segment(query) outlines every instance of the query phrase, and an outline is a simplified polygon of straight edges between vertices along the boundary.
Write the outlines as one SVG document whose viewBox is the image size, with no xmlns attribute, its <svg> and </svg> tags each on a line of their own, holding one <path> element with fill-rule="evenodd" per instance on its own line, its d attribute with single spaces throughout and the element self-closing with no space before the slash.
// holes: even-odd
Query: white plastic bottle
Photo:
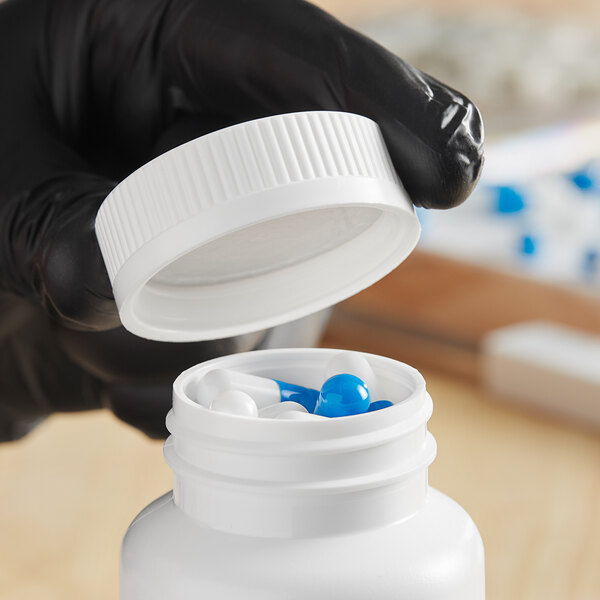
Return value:
<svg viewBox="0 0 600 600">
<path fill-rule="evenodd" d="M 435 455 L 435 443 L 426 426 L 433 407 L 422 376 L 409 366 L 387 358 L 367 354 L 382 393 L 396 405 L 379 411 L 349 417 L 315 420 L 292 420 L 244 417 L 209 410 L 191 397 L 200 376 L 218 366 L 317 388 L 322 384 L 323 365 L 339 351 L 323 349 L 278 349 L 234 355 L 215 359 L 187 370 L 174 382 L 174 404 L 166 422 L 172 435 L 165 444 L 165 457 L 174 472 L 174 489 L 145 508 L 129 527 L 122 548 L 121 600 L 404 600 L 484 600 L 484 549 L 477 528 L 463 509 L 445 495 L 427 486 L 427 469 Z"/>
</svg>

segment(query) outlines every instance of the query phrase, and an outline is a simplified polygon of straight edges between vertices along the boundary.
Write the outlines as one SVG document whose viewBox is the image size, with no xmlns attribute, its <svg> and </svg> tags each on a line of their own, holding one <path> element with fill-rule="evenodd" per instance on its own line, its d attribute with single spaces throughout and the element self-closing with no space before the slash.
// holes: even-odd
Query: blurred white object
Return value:
<svg viewBox="0 0 600 600">
<path fill-rule="evenodd" d="M 428 7 L 403 7 L 394 14 L 363 24 L 361 30 L 413 65 L 463 92 L 477 103 L 484 117 L 488 133 L 502 132 L 509 128 L 537 125 L 592 109 L 600 100 L 600 78 L 597 73 L 600 62 L 600 36 L 594 19 L 583 20 L 574 10 L 570 18 L 562 14 L 560 18 L 536 17 L 497 4 L 495 8 L 478 6 L 478 10 L 433 11 Z"/>
<path fill-rule="evenodd" d="M 585 423 L 591 426 L 600 427 L 600 337 L 551 322 L 527 322 L 492 331 L 484 338 L 482 357 L 482 379 L 485 386 L 495 393 L 523 404 Z"/>
<path fill-rule="evenodd" d="M 489 145 L 486 151 L 486 163 L 480 184 L 466 203 L 442 214 L 431 211 L 418 210 L 423 227 L 422 249 L 463 261 L 523 275 L 527 278 L 560 285 L 574 286 L 596 294 L 600 285 L 600 117 L 594 120 L 578 121 L 526 132 Z"/>
<path fill-rule="evenodd" d="M 530 130 L 495 141 L 486 148 L 486 159 L 483 180 L 487 185 L 528 182 L 535 178 L 577 170 L 588 161 L 600 156 L 600 117 L 561 122 L 550 126 Z"/>
</svg>

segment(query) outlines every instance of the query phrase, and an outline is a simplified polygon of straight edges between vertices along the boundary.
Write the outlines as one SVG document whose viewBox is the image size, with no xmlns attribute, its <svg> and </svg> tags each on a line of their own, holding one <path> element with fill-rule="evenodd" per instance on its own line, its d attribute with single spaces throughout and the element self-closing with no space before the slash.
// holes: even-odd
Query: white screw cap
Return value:
<svg viewBox="0 0 600 600">
<path fill-rule="evenodd" d="M 193 140 L 162 155 L 137 170 L 114 189 L 101 206 L 96 221 L 96 232 L 124 327 L 144 338 L 171 341 L 192 341 L 221 338 L 256 331 L 299 318 L 347 298 L 374 283 L 397 266 L 415 247 L 420 231 L 413 207 L 397 178 L 378 126 L 366 117 L 340 112 L 309 112 L 280 115 L 236 125 Z"/>
</svg>

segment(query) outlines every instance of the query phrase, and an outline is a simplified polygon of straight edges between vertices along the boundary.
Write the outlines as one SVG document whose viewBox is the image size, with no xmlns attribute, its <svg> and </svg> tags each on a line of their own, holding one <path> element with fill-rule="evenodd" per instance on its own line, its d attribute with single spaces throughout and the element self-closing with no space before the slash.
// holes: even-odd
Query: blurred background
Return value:
<svg viewBox="0 0 600 600">
<path fill-rule="evenodd" d="M 418 211 L 424 232 L 418 250 L 396 271 L 371 288 L 335 308 L 320 343 L 325 346 L 355 349 L 391 356 L 419 368 L 425 377 L 436 408 L 429 427 L 438 441 L 438 457 L 430 470 L 430 483 L 459 501 L 479 525 L 486 546 L 488 600 L 600 600 L 600 29 L 600 4 L 595 0 L 539 0 L 483 1 L 321 0 L 318 4 L 417 66 L 465 93 L 481 108 L 486 126 L 487 161 L 480 185 L 466 205 L 449 212 Z M 162 447 L 103 412 L 54 416 L 21 442 L 0 446 L 0 600 L 102 599 L 118 597 L 118 555 L 122 536 L 132 518 L 150 501 L 170 488 L 170 472 L 162 459 Z"/>
</svg>

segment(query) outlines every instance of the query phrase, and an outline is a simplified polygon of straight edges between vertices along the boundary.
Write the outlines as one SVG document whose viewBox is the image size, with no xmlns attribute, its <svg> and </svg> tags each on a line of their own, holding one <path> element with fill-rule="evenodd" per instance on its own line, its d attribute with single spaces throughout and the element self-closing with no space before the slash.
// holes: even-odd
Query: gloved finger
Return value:
<svg viewBox="0 0 600 600">
<path fill-rule="evenodd" d="M 397 171 L 413 202 L 424 207 L 448 208 L 457 205 L 467 197 L 477 181 L 483 162 L 483 126 L 478 110 L 466 97 L 409 65 L 374 42 L 342 24 L 311 4 L 297 0 L 241 2 L 237 0 L 175 0 L 162 16 L 161 45 L 167 88 L 179 90 L 178 105 L 218 115 L 230 115 L 243 120 L 276 113 L 316 109 L 341 110 L 360 113 L 375 120 L 381 127 Z"/>
</svg>

